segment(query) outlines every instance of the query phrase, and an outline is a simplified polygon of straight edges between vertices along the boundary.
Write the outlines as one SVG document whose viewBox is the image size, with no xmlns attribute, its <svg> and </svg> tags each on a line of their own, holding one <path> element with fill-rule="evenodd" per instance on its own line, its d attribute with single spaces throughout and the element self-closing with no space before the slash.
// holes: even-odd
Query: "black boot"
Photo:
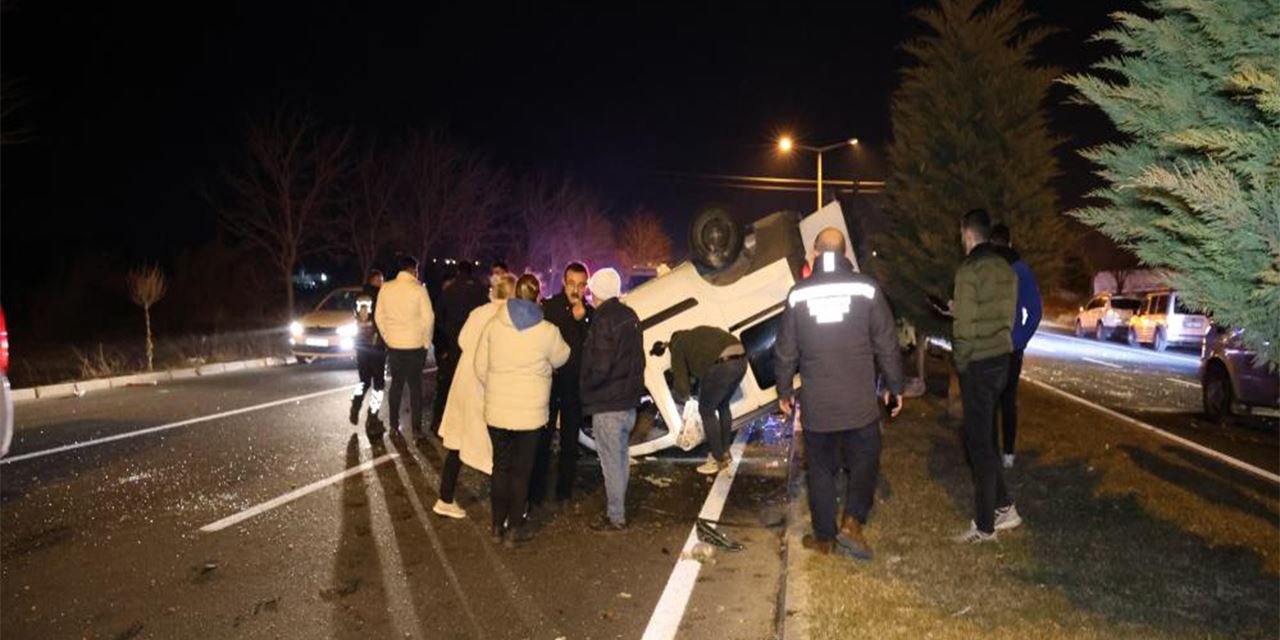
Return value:
<svg viewBox="0 0 1280 640">
<path fill-rule="evenodd" d="M 358 425 L 359 423 L 360 410 L 363 404 L 364 397 L 363 394 L 354 396 L 353 397 L 350 409 L 349 420 L 352 425 Z"/>
<path fill-rule="evenodd" d="M 381 421 L 375 412 L 369 411 L 366 418 L 365 426 L 367 438 L 372 442 L 380 440 L 384 434 L 385 429 Z"/>
</svg>

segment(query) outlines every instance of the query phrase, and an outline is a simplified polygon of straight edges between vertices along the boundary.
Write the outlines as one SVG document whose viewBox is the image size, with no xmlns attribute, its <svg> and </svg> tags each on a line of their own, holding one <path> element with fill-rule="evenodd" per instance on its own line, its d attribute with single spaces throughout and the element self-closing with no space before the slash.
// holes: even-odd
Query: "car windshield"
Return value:
<svg viewBox="0 0 1280 640">
<path fill-rule="evenodd" d="M 330 294 L 317 308 L 318 311 L 352 311 L 355 309 L 356 299 L 359 294 L 358 290 L 339 290 Z"/>
<path fill-rule="evenodd" d="M 1115 309 L 1135 311 L 1141 307 L 1141 302 L 1135 299 L 1121 298 L 1113 298 L 1111 301 L 1111 306 Z"/>
</svg>

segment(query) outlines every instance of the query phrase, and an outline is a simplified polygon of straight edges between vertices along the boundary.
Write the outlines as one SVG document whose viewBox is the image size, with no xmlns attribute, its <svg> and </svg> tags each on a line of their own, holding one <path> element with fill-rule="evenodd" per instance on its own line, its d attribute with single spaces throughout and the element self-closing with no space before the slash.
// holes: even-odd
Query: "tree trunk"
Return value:
<svg viewBox="0 0 1280 640">
<path fill-rule="evenodd" d="M 289 323 L 293 321 L 295 316 L 295 293 L 292 281 L 292 269 L 290 268 L 285 270 L 284 275 L 284 282 L 286 290 L 286 304 L 287 316 L 285 322 Z"/>
<path fill-rule="evenodd" d="M 154 344 L 153 342 L 151 325 L 149 313 L 149 305 L 144 307 L 144 312 L 146 331 L 146 350 L 147 368 L 148 372 L 153 372 L 153 367 Z"/>
</svg>

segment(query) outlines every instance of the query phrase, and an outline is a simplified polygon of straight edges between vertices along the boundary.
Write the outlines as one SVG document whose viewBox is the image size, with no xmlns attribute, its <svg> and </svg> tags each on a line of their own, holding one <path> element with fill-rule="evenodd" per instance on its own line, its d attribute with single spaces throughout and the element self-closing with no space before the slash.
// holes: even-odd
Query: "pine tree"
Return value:
<svg viewBox="0 0 1280 640">
<path fill-rule="evenodd" d="M 1050 182 L 1059 170 L 1052 150 L 1061 141 L 1050 132 L 1043 104 L 1058 72 L 1034 64 L 1033 50 L 1051 31 L 1031 24 L 1033 18 L 1018 1 L 1008 0 L 988 8 L 983 0 L 941 0 L 936 8 L 920 9 L 913 14 L 933 31 L 904 45 L 917 64 L 906 69 L 892 104 L 893 134 L 886 194 L 893 225 L 874 242 L 878 258 L 871 262 L 879 281 L 885 286 L 900 311 L 925 330 L 939 330 L 938 318 L 930 312 L 926 294 L 949 298 L 954 272 L 963 255 L 959 234 L 960 219 L 967 210 L 982 207 L 1011 228 L 1014 244 L 1045 286 L 1052 286 L 1060 274 L 1065 220 L 1058 212 Z"/>
<path fill-rule="evenodd" d="M 1071 213 L 1131 250 L 1148 266 L 1169 269 L 1172 283 L 1188 306 L 1211 311 L 1217 323 L 1246 329 L 1242 340 L 1270 363 L 1280 362 L 1280 11 L 1275 0 L 1154 0 L 1149 6 L 1157 16 L 1151 19 L 1128 13 L 1114 13 L 1116 26 L 1097 37 L 1118 46 L 1120 54 L 1096 65 L 1102 76 L 1074 75 L 1064 80 L 1110 117 L 1127 140 L 1087 150 L 1084 155 L 1098 165 L 1108 184 L 1092 194 L 1100 203 Z"/>
</svg>

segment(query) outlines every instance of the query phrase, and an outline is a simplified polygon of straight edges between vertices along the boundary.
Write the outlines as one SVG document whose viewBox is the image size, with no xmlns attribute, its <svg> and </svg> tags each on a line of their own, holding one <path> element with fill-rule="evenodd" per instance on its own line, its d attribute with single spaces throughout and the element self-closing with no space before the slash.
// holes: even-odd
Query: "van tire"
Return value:
<svg viewBox="0 0 1280 640">
<path fill-rule="evenodd" d="M 713 270 L 720 270 L 732 264 L 738 257 L 742 250 L 745 239 L 744 230 L 725 206 L 710 206 L 699 211 L 695 216 L 690 226 L 689 245 L 694 262 L 703 267 Z"/>
</svg>

